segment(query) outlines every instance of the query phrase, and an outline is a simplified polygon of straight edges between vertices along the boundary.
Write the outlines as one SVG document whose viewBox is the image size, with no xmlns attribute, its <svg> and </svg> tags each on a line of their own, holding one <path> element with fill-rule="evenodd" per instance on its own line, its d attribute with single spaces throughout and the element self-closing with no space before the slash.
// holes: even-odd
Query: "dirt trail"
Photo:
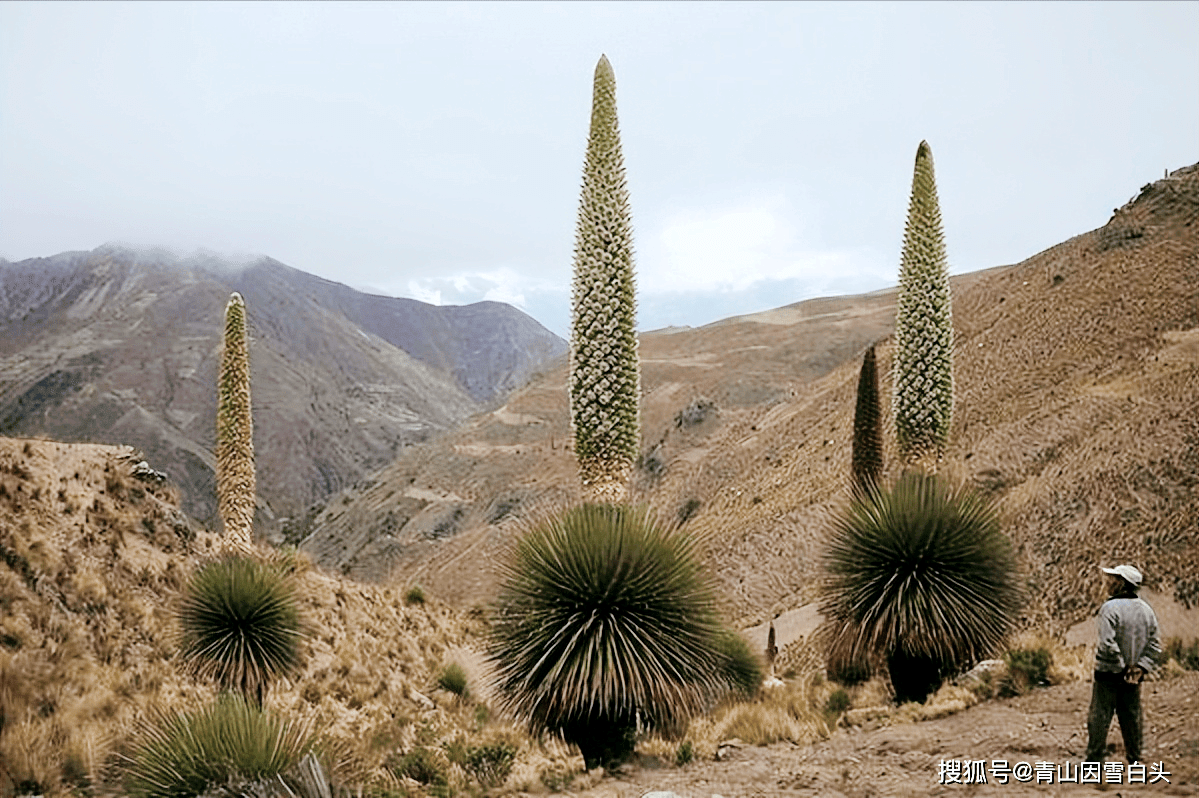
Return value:
<svg viewBox="0 0 1199 798">
<path fill-rule="evenodd" d="M 1146 763 L 1163 763 L 1170 779 L 1152 784 L 1060 785 L 1035 782 L 996 784 L 987 770 L 988 785 L 939 784 L 940 760 L 1007 760 L 1013 768 L 1017 762 L 1078 765 L 1085 747 L 1085 719 L 1091 688 L 1089 680 L 1036 690 L 1019 698 L 989 701 L 942 719 L 870 729 L 839 729 L 830 739 L 810 746 L 780 745 L 735 748 L 726 760 L 694 762 L 679 768 L 648 759 L 575 794 L 580 798 L 637 798 L 653 790 L 670 790 L 685 798 L 730 798 L 810 796 L 981 796 L 1194 795 L 1199 794 L 1199 672 L 1145 683 L 1143 693 L 1146 718 Z M 1112 759 L 1122 756 L 1123 748 L 1115 722 L 1108 735 Z"/>
</svg>

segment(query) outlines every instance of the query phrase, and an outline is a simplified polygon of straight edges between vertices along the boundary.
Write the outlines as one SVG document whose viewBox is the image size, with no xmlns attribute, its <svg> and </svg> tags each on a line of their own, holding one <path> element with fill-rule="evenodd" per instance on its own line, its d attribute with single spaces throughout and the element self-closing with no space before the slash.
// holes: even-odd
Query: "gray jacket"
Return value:
<svg viewBox="0 0 1199 798">
<path fill-rule="evenodd" d="M 1123 596 L 1110 599 L 1103 604 L 1098 615 L 1098 642 L 1096 654 L 1096 672 L 1119 673 L 1134 664 L 1149 672 L 1157 666 L 1157 658 L 1161 651 L 1157 619 L 1152 609 L 1144 600 L 1134 596 Z"/>
</svg>

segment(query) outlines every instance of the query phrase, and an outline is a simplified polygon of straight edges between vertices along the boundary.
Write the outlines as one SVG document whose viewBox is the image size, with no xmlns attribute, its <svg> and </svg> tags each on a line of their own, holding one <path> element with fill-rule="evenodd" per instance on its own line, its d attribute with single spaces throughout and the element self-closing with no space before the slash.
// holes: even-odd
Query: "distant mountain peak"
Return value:
<svg viewBox="0 0 1199 798">
<path fill-rule="evenodd" d="M 0 435 L 43 435 L 69 441 L 136 445 L 156 468 L 168 472 L 183 490 L 186 509 L 201 520 L 213 517 L 212 452 L 215 419 L 216 371 L 224 304 L 235 290 L 245 296 L 251 336 L 251 361 L 262 517 L 302 514 L 304 508 L 390 461 L 405 447 L 447 429 L 523 384 L 542 364 L 565 351 L 565 343 L 515 307 L 493 302 L 463 307 L 437 307 L 409 299 L 369 295 L 260 255 L 240 262 L 205 249 L 183 254 L 168 249 L 109 243 L 93 250 L 0 264 Z"/>
</svg>

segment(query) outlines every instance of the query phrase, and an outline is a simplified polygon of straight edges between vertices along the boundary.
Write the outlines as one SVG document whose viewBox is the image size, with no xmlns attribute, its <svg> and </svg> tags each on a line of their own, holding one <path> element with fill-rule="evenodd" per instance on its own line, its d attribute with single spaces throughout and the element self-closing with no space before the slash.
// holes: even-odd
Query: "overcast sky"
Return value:
<svg viewBox="0 0 1199 798">
<path fill-rule="evenodd" d="M 490 3 L 44 3 L 0 2 L 0 257 L 15 260 L 114 243 L 273 257 L 291 266 L 369 291 L 450 305 L 490 299 L 514 303 L 562 336 L 567 336 L 574 230 L 596 60 L 606 52 L 616 73 L 618 110 L 634 219 L 641 329 L 700 324 L 818 296 L 869 291 L 895 284 L 914 156 L 921 138 L 932 146 L 952 273 L 1013 263 L 1103 223 L 1144 184 L 1199 158 L 1199 3 Z"/>
</svg>

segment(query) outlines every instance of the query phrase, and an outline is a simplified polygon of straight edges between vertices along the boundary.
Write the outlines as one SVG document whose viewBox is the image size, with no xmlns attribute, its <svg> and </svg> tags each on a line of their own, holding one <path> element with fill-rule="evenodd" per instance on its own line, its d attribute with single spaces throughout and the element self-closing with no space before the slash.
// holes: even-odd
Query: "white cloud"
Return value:
<svg viewBox="0 0 1199 798">
<path fill-rule="evenodd" d="M 691 210 L 675 213 L 645 247 L 645 256 L 638 259 L 638 287 L 644 294 L 728 294 L 755 293 L 767 285 L 783 283 L 802 286 L 805 297 L 872 290 L 893 280 L 894 269 L 869 248 L 820 248 L 803 241 L 802 214 L 780 197 L 771 197 L 733 207 Z M 804 297 L 777 296 L 776 307 Z"/>
<path fill-rule="evenodd" d="M 541 295 L 562 293 L 563 287 L 530 273 L 522 273 L 511 267 L 501 266 L 496 268 L 462 272 L 450 275 L 412 279 L 407 282 L 407 294 L 416 299 L 437 304 L 467 304 L 480 301 L 493 301 L 507 303 L 527 311 L 529 304 Z"/>
<path fill-rule="evenodd" d="M 429 304 L 438 305 L 442 304 L 441 294 L 440 290 L 425 287 L 420 280 L 409 280 L 407 293 L 410 297 Z"/>
</svg>

